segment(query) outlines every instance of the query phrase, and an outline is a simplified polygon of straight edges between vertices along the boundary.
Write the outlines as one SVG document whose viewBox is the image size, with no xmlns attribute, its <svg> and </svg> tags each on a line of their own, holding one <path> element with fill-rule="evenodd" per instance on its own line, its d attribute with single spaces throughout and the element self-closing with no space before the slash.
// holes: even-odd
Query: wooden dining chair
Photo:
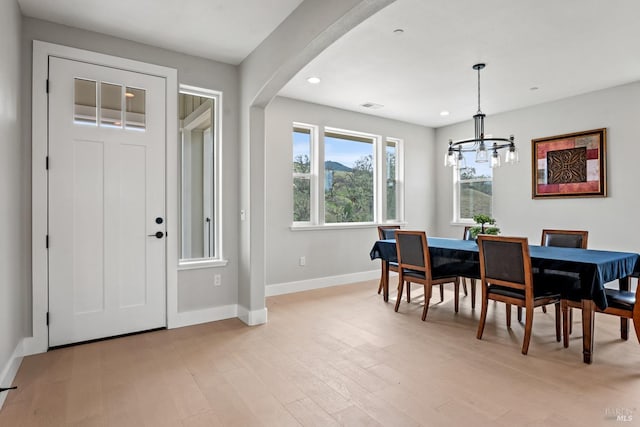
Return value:
<svg viewBox="0 0 640 427">
<path fill-rule="evenodd" d="M 449 274 L 444 274 L 437 270 L 432 270 L 426 233 L 422 231 L 405 231 L 399 230 L 395 232 L 396 240 L 396 246 L 399 269 L 398 292 L 395 307 L 396 313 L 399 308 L 403 290 L 404 283 L 418 283 L 423 285 L 424 291 L 424 306 L 422 316 L 423 322 L 426 318 L 430 301 L 433 286 L 449 283 L 454 283 L 454 306 L 455 312 L 458 312 L 459 304 L 459 280 L 457 276 L 452 276 Z"/>
<path fill-rule="evenodd" d="M 492 300 L 506 303 L 506 318 L 507 328 L 511 323 L 511 305 L 524 308 L 526 313 L 525 330 L 522 347 L 522 354 L 527 354 L 532 330 L 533 318 L 535 307 L 558 303 L 560 299 L 560 293 L 555 291 L 554 287 L 549 285 L 539 277 L 534 277 L 532 270 L 527 238 L 480 235 L 478 239 L 481 279 L 482 297 L 482 307 L 477 334 L 478 339 L 482 338 L 487 315 L 488 301 Z M 556 304 L 556 341 L 560 341 L 560 307 Z"/>
<path fill-rule="evenodd" d="M 541 246 L 560 247 L 576 248 L 587 249 L 588 237 L 588 231 L 579 230 L 542 229 Z M 564 325 L 568 325 L 568 334 L 572 332 L 573 317 L 571 307 L 581 308 L 581 299 L 579 295 L 573 296 L 578 292 L 573 292 L 569 289 L 568 294 L 569 298 L 565 297 L 561 302 L 561 306 L 563 313 L 563 336 L 564 334 Z M 564 321 L 565 317 L 563 312 L 568 311 L 568 322 Z M 565 346 L 568 346 L 568 335 L 564 340 Z M 543 311 L 546 311 L 543 306 Z"/>
<path fill-rule="evenodd" d="M 395 231 L 401 228 L 399 225 L 387 225 L 383 226 L 378 226 L 378 236 L 379 240 L 395 239 Z M 384 282 L 386 278 L 388 273 L 385 273 L 385 267 L 384 265 L 385 261 L 381 259 L 381 276 L 378 290 L 378 294 L 380 294 L 383 288 Z M 389 271 L 398 272 L 398 266 L 397 262 L 389 262 L 388 265 Z"/>
<path fill-rule="evenodd" d="M 638 300 L 638 294 L 640 287 L 640 281 L 634 290 L 622 290 L 606 288 L 605 290 L 607 303 L 607 309 L 602 309 L 594 305 L 596 313 L 602 313 L 617 316 L 623 319 L 628 319 L 632 320 L 638 341 L 640 342 L 640 303 Z M 568 328 L 565 326 L 568 319 L 567 311 L 563 309 L 563 341 L 564 347 L 568 347 Z M 582 306 L 580 305 L 573 305 L 573 307 Z M 593 341 L 593 333 L 591 338 Z M 622 338 L 626 339 L 626 335 Z"/>
</svg>

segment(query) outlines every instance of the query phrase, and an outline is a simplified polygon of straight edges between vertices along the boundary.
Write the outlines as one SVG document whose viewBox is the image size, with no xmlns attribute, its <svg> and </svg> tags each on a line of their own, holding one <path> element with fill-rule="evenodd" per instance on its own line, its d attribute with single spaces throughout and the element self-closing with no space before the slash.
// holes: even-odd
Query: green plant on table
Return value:
<svg viewBox="0 0 640 427">
<path fill-rule="evenodd" d="M 493 218 L 484 214 L 477 214 L 473 216 L 474 222 L 479 225 L 471 227 L 470 231 L 471 235 L 474 239 L 480 234 L 484 234 L 497 235 L 500 233 L 500 229 L 494 226 L 497 221 Z"/>
</svg>

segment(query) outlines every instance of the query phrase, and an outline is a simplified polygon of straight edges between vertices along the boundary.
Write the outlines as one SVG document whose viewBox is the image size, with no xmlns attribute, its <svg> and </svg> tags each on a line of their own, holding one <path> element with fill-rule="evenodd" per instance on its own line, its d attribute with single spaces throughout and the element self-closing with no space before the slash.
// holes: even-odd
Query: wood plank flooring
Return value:
<svg viewBox="0 0 640 427">
<path fill-rule="evenodd" d="M 491 304 L 483 339 L 475 339 L 479 311 L 470 309 L 470 297 L 461 297 L 460 313 L 454 314 L 452 289 L 445 292 L 445 303 L 432 303 L 425 323 L 420 320 L 422 299 L 416 287 L 411 304 L 402 302 L 398 313 L 376 293 L 375 281 L 267 298 L 269 323 L 251 328 L 236 319 L 171 330 L 165 330 L 61 349 L 25 358 L 14 383 L 19 389 L 10 393 L 0 414 L 0 426 L 453 426 L 616 426 L 616 414 L 629 414 L 633 420 L 622 425 L 640 425 L 640 346 L 631 327 L 629 342 L 619 340 L 619 319 L 601 314 L 596 315 L 594 364 L 582 364 L 580 325 L 576 319 L 569 349 L 555 341 L 553 313 L 535 312 L 532 339 L 528 356 L 520 355 L 523 325 L 514 320 L 511 330 L 506 329 L 504 304 Z"/>
</svg>

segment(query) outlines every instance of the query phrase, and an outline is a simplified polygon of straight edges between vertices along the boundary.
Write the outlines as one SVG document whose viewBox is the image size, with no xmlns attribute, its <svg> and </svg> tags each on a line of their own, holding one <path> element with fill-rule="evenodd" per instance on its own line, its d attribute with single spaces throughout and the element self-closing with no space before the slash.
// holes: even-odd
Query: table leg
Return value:
<svg viewBox="0 0 640 427">
<path fill-rule="evenodd" d="M 584 363 L 591 364 L 592 362 L 593 345 L 594 325 L 594 308 L 595 308 L 593 300 L 583 299 L 582 302 L 582 314 L 583 336 L 583 359 Z"/>
<path fill-rule="evenodd" d="M 628 340 L 628 333 L 629 319 L 622 317 L 620 319 L 620 335 L 622 340 Z M 630 287 L 629 282 L 630 281 L 629 277 L 619 278 L 619 289 L 622 291 L 629 291 Z"/>
<path fill-rule="evenodd" d="M 383 261 L 383 267 L 382 265 L 383 272 L 382 277 L 383 275 L 383 298 L 385 302 L 388 302 L 389 298 L 389 265 L 388 261 Z"/>
</svg>

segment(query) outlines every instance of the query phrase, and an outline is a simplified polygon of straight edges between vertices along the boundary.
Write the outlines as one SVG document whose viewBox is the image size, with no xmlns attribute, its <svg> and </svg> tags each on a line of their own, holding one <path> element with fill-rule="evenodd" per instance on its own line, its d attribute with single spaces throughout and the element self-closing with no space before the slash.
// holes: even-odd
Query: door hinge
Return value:
<svg viewBox="0 0 640 427">
<path fill-rule="evenodd" d="M 46 160 L 45 161 L 46 165 L 44 166 L 46 166 L 46 170 L 49 170 L 49 158 L 50 157 L 46 156 Z"/>
<path fill-rule="evenodd" d="M 49 93 L 49 79 L 47 79 L 46 82 L 46 93 Z"/>
<path fill-rule="evenodd" d="M 49 323 L 49 312 L 47 312 L 46 315 L 46 324 L 48 327 Z"/>
<path fill-rule="evenodd" d="M 46 249 L 50 248 L 49 247 L 49 237 L 47 234 L 45 239 Z"/>
</svg>

